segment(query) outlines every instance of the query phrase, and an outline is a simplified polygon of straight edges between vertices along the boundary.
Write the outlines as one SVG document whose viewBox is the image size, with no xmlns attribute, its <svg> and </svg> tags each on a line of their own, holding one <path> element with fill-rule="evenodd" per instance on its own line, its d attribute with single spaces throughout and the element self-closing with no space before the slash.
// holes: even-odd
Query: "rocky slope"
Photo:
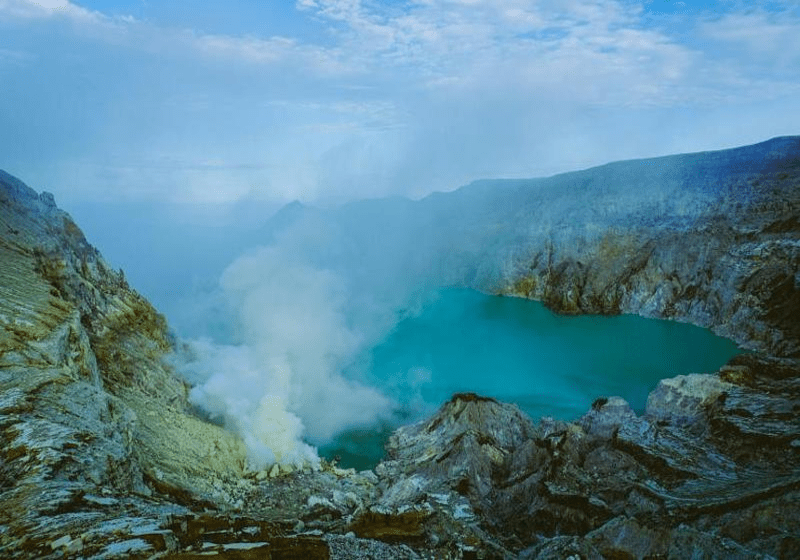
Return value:
<svg viewBox="0 0 800 560">
<path fill-rule="evenodd" d="M 763 352 L 739 356 L 715 375 L 687 375 L 663 381 L 650 396 L 645 415 L 637 416 L 619 397 L 600 397 L 585 416 L 572 423 L 529 419 L 514 406 L 470 394 L 456 395 L 430 419 L 397 430 L 387 446 L 387 457 L 375 470 L 357 473 L 324 463 L 320 470 L 279 468 L 248 473 L 243 444 L 229 433 L 193 415 L 185 386 L 164 359 L 173 345 L 163 318 L 88 244 L 80 230 L 46 193 L 39 195 L 14 178 L 0 173 L 0 548 L 2 558 L 769 558 L 800 558 L 800 369 L 798 350 L 800 223 L 800 140 L 792 137 L 738 150 L 665 159 L 668 168 L 644 172 L 633 162 L 532 182 L 508 182 L 501 188 L 478 184 L 449 195 L 437 195 L 382 216 L 385 227 L 416 212 L 414 238 L 440 228 L 435 246 L 419 244 L 420 253 L 450 250 L 437 265 L 440 280 L 541 299 L 562 312 L 632 312 L 677 318 L 709 326 Z M 614 184 L 641 180 L 643 188 L 622 200 Z M 340 215 L 375 211 L 374 202 L 340 209 Z M 578 190 L 594 197 L 587 220 L 585 199 L 572 202 Z M 433 261 L 418 259 L 420 271 Z"/>
<path fill-rule="evenodd" d="M 696 209 L 681 216 L 673 208 L 662 214 L 633 216 L 624 220 L 613 219 L 595 235 L 585 234 L 566 243 L 552 240 L 527 257 L 527 270 L 517 270 L 502 291 L 541 300 L 554 309 L 566 313 L 631 313 L 676 319 L 711 328 L 745 346 L 781 356 L 800 356 L 800 321 L 800 278 L 797 274 L 800 255 L 800 140 L 779 138 L 755 152 L 742 149 L 742 156 L 765 158 L 755 162 L 730 154 L 718 157 L 725 172 L 716 169 L 715 161 L 700 160 L 695 166 L 699 177 L 710 176 L 714 178 L 710 186 L 694 183 L 692 175 L 682 178 L 679 189 L 692 193 L 685 203 Z"/>
</svg>

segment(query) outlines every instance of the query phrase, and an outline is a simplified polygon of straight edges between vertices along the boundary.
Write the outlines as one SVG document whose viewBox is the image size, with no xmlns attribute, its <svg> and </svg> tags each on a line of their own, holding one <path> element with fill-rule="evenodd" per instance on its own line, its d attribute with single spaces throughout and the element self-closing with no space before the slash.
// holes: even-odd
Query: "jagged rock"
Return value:
<svg viewBox="0 0 800 560">
<path fill-rule="evenodd" d="M 493 471 L 502 464 L 506 456 L 530 437 L 533 432 L 533 424 L 516 406 L 500 403 L 492 399 L 470 393 L 456 395 L 431 419 L 397 430 L 391 437 L 387 445 L 387 461 L 381 473 L 383 477 L 394 478 L 400 473 L 407 474 L 418 472 L 426 474 L 421 479 L 405 478 L 411 488 L 400 493 L 404 501 L 414 500 L 416 492 L 421 492 L 427 480 L 440 480 L 451 481 L 452 489 L 462 494 L 474 493 L 484 495 L 491 490 Z"/>
<path fill-rule="evenodd" d="M 694 425 L 707 413 L 707 409 L 732 388 L 732 385 L 724 381 L 718 375 L 698 374 L 691 374 L 678 376 L 660 381 L 656 389 L 649 394 L 646 406 L 646 412 L 649 417 L 658 422 L 663 422 L 677 426 Z"/>
<path fill-rule="evenodd" d="M 588 534 L 586 538 L 604 558 L 630 558 L 634 559 L 653 558 L 665 558 L 677 560 L 694 557 L 698 551 L 714 551 L 714 558 L 746 559 L 767 558 L 767 556 L 753 553 L 730 540 L 721 538 L 686 527 L 671 528 L 663 526 L 645 526 L 632 519 L 626 518 L 615 518 L 600 528 Z"/>
<path fill-rule="evenodd" d="M 614 435 L 621 425 L 627 422 L 635 420 L 636 415 L 627 402 L 619 397 L 613 396 L 609 398 L 603 397 L 598 399 L 594 402 L 590 411 L 583 417 L 578 422 L 588 435 L 605 439 L 609 439 Z"/>
</svg>

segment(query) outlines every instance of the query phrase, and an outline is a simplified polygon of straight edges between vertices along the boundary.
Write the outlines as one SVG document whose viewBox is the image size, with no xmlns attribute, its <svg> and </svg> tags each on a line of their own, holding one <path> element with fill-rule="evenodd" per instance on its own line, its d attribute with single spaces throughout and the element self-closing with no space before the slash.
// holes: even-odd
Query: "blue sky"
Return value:
<svg viewBox="0 0 800 560">
<path fill-rule="evenodd" d="M 629 158 L 734 146 L 800 132 L 800 6 L 797 1 L 675 0 L 303 0 L 279 2 L 248 0 L 122 0 L 118 1 L 0 0 L 0 166 L 37 188 L 53 191 L 62 206 L 90 201 L 215 205 L 300 200 L 323 202 L 396 194 L 418 197 L 435 190 L 450 190 L 477 178 L 538 176 Z"/>
</svg>

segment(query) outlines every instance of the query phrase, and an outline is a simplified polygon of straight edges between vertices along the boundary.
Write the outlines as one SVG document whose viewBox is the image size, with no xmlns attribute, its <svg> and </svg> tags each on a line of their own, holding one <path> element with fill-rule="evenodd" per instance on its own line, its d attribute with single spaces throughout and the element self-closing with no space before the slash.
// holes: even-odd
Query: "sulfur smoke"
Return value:
<svg viewBox="0 0 800 560">
<path fill-rule="evenodd" d="M 343 377 L 341 371 L 360 350 L 366 338 L 347 319 L 348 290 L 345 282 L 335 271 L 310 265 L 290 242 L 279 246 L 257 248 L 235 260 L 222 275 L 220 287 L 229 308 L 235 311 L 235 337 L 238 344 L 220 345 L 207 340 L 196 341 L 192 344 L 195 356 L 188 368 L 195 380 L 200 380 L 190 394 L 191 401 L 215 417 L 220 418 L 243 437 L 248 449 L 251 469 L 261 469 L 273 463 L 300 465 L 319 462 L 316 450 L 305 441 L 320 445 L 346 429 L 372 425 L 391 414 L 392 402 L 377 390 Z"/>
</svg>

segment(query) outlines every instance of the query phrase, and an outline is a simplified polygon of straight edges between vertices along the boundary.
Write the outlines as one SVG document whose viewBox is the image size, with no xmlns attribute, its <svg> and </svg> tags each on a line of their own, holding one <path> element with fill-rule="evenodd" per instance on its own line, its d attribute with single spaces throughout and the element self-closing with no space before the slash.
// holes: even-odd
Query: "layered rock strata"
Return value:
<svg viewBox="0 0 800 560">
<path fill-rule="evenodd" d="M 597 218 L 594 223 L 571 232 L 566 220 L 559 224 L 565 233 L 554 230 L 547 240 L 527 252 L 506 275 L 495 291 L 539 300 L 560 313 L 620 314 L 627 313 L 684 321 L 706 327 L 747 347 L 780 356 L 800 356 L 800 169 L 800 138 L 782 138 L 751 147 L 705 155 L 711 157 L 683 156 L 694 162 L 672 177 L 675 201 L 654 200 L 621 217 L 611 213 Z M 603 184 L 603 173 L 591 180 Z M 609 171 L 607 181 L 612 182 L 617 174 Z M 678 163 L 665 158 L 664 167 Z M 609 199 L 600 199 L 599 204 L 613 204 Z M 646 194 L 652 189 L 645 185 L 641 187 Z"/>
<path fill-rule="evenodd" d="M 506 270 L 458 269 L 462 282 L 540 299 L 563 312 L 637 312 L 704 323 L 766 353 L 741 355 L 713 375 L 690 374 L 663 381 L 648 398 L 646 413 L 638 415 L 618 397 L 600 397 L 583 417 L 573 422 L 529 419 L 517 407 L 473 394 L 456 395 L 431 418 L 398 430 L 388 442 L 386 459 L 372 471 L 354 472 L 325 463 L 320 471 L 280 468 L 248 473 L 243 444 L 230 433 L 195 416 L 187 401 L 187 387 L 164 359 L 173 347 L 165 320 L 108 265 L 47 193 L 39 195 L 6 173 L 0 175 L 0 556 L 4 558 L 653 558 L 800 558 L 800 366 L 798 362 L 798 140 L 783 139 L 750 152 L 724 156 L 742 162 L 741 171 L 714 192 L 750 185 L 747 196 L 711 196 L 713 212 L 693 212 L 688 219 L 645 227 L 642 213 L 630 219 L 634 227 L 602 227 L 599 235 L 548 237 L 536 247 L 531 236 Z"/>
</svg>

